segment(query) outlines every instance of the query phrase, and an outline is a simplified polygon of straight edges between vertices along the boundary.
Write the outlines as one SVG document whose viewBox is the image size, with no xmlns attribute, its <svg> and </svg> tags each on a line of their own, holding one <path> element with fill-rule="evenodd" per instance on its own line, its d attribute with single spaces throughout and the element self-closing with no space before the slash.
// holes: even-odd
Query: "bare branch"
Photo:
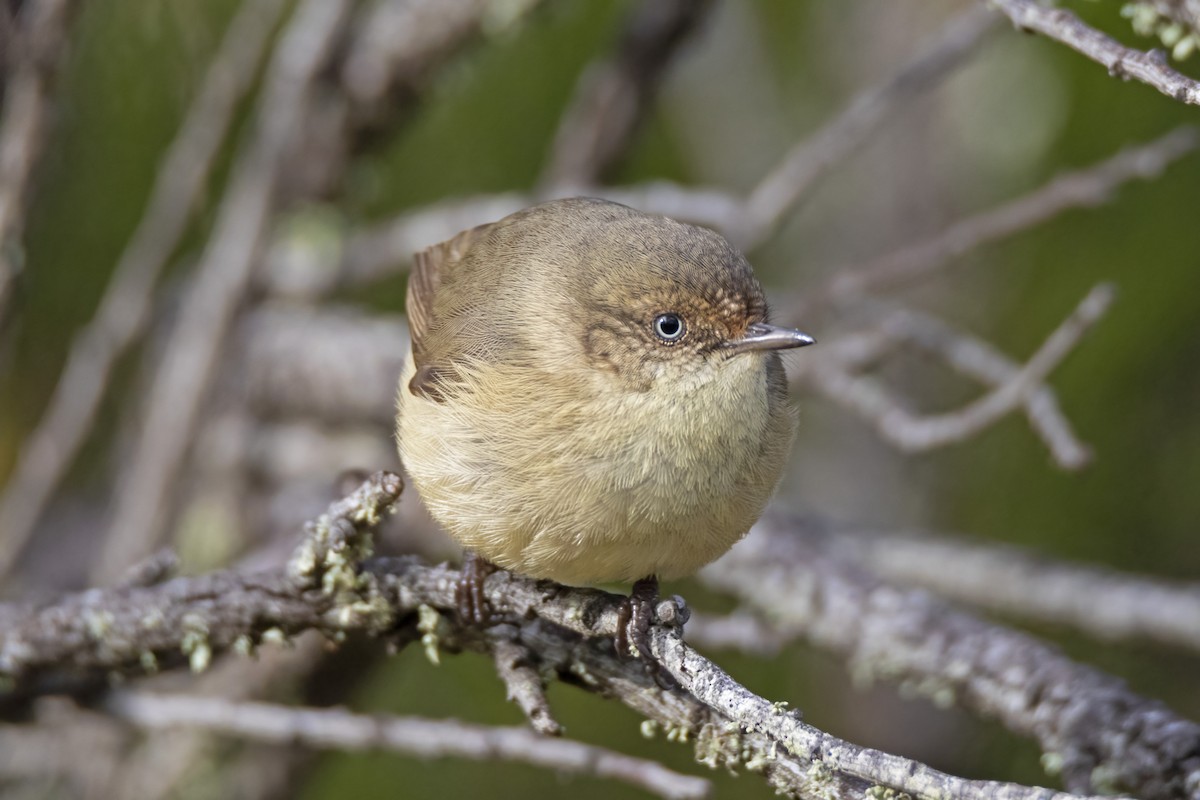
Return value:
<svg viewBox="0 0 1200 800">
<path fill-rule="evenodd" d="M 1028 403 L 1047 377 L 1074 348 L 1082 337 L 1106 311 L 1115 295 L 1111 285 L 1101 284 L 1091 290 L 1071 315 L 1057 328 L 1029 361 L 1006 381 L 975 401 L 955 411 L 926 416 L 917 416 L 908 411 L 876 380 L 862 376 L 853 376 L 831 359 L 813 360 L 813 365 L 800 376 L 834 401 L 856 412 L 872 424 L 885 439 L 903 451 L 918 452 L 962 441 L 991 425 L 1007 414 Z"/>
<path fill-rule="evenodd" d="M 46 0 L 25 5 L 15 20 L 11 31 L 0 30 L 0 41 L 5 47 L 0 53 L 0 78 L 6 75 L 5 65 L 12 69 L 0 97 L 0 217 L 0 322 L 2 322 L 14 281 L 21 270 L 23 257 L 21 241 L 32 176 L 48 135 L 51 113 L 51 90 L 67 43 L 67 28 L 78 4 L 72 0 Z M 8 16 L 6 11 L 0 11 L 0 17 Z"/>
<path fill-rule="evenodd" d="M 145 420 L 128 468 L 119 484 L 111 530 L 94 574 L 100 582 L 112 579 L 122 568 L 152 550 L 166 521 L 170 494 L 185 457 L 221 351 L 236 312 L 244 297 L 269 224 L 277 183 L 283 171 L 288 148 L 305 118 L 307 92 L 324 63 L 352 5 L 348 0 L 308 0 L 299 6 L 270 63 L 255 135 L 238 160 L 209 243 L 197 267 L 195 279 L 167 344 L 146 401 Z"/>
<path fill-rule="evenodd" d="M 1143 799 L 1195 798 L 1200 784 L 1200 725 L 1177 717 L 1160 703 L 1135 695 L 1120 680 L 1069 660 L 1055 649 L 1027 635 L 993 625 L 950 608 L 925 592 L 890 587 L 871 574 L 850 567 L 820 546 L 822 521 L 768 514 L 732 552 L 700 573 L 706 585 L 733 594 L 768 615 L 779 628 L 846 657 L 858 678 L 898 681 L 940 704 L 958 704 L 1001 722 L 1012 731 L 1033 737 L 1042 745 L 1046 766 L 1060 773 L 1071 791 L 1128 791 Z"/>
<path fill-rule="evenodd" d="M 776 167 L 760 181 L 747 200 L 745 227 L 735 238 L 740 246 L 750 250 L 768 240 L 832 167 L 862 145 L 880 124 L 923 92 L 949 75 L 953 69 L 975 53 L 980 42 L 994 27 L 994 20 L 985 10 L 973 8 L 952 19 L 929 46 L 882 84 L 862 92 L 840 113 L 813 135 L 793 147 Z"/>
<path fill-rule="evenodd" d="M 574 741 L 546 738 L 524 727 L 494 727 L 449 720 L 443 721 L 384 715 L 362 715 L 339 709 L 294 708 L 261 702 L 231 702 L 207 696 L 173 695 L 127 691 L 114 691 L 102 702 L 105 712 L 145 729 L 199 729 L 264 742 L 353 751 L 366 750 L 389 751 L 424 759 L 452 757 L 520 762 L 567 773 L 622 781 L 660 797 L 682 800 L 707 797 L 712 787 L 706 779 L 679 774 L 653 762 Z"/>
<path fill-rule="evenodd" d="M 121 257 L 94 318 L 75 338 L 62 374 L 39 425 L 26 439 L 14 470 L 0 498 L 0 578 L 12 568 L 54 492 L 87 438 L 116 361 L 128 348 L 146 322 L 157 277 L 176 248 L 208 178 L 214 160 L 226 136 L 238 103 L 253 83 L 259 61 L 285 5 L 281 0 L 255 0 L 245 3 L 232 21 L 178 134 L 160 165 L 145 215 Z"/>
<path fill-rule="evenodd" d="M 1097 164 L 1059 176 L 1028 194 L 982 213 L 959 221 L 930 238 L 901 247 L 862 264 L 842 266 L 828 271 L 833 276 L 826 286 L 805 294 L 801 302 L 789 304 L 785 312 L 789 318 L 798 318 L 808 310 L 861 293 L 891 288 L 925 278 L 944 268 L 954 259 L 984 244 L 1004 238 L 1048 220 L 1072 208 L 1099 206 L 1111 200 L 1116 190 L 1131 180 L 1156 178 L 1173 162 L 1195 150 L 1200 143 L 1200 135 L 1192 126 L 1184 126 L 1144 145 L 1125 149 Z"/>
<path fill-rule="evenodd" d="M 987 5 L 993 6 L 1009 17 L 1018 28 L 1034 31 L 1064 44 L 1092 60 L 1106 67 L 1110 75 L 1126 80 L 1133 79 L 1149 85 L 1165 95 L 1185 104 L 1200 105 L 1200 83 L 1170 68 L 1167 64 L 1165 55 L 1158 51 L 1145 52 L 1126 47 L 1105 34 L 1087 25 L 1072 12 L 1061 8 L 1049 8 L 1033 0 L 988 0 Z"/>
<path fill-rule="evenodd" d="M 613 55 L 599 60 L 588 67 L 578 82 L 574 96 L 561 120 L 541 182 L 545 186 L 589 186 L 598 182 L 627 149 L 649 109 L 668 64 L 677 50 L 700 24 L 711 5 L 711 0 L 643 0 L 636 4 L 625 23 Z"/>
<path fill-rule="evenodd" d="M 867 531 L 842 525 L 831 531 L 814 526 L 799 526 L 793 531 L 840 558 L 861 564 L 886 580 L 925 587 L 951 599 L 1012 616 L 1068 625 L 1103 640 L 1149 640 L 1200 651 L 1200 584 L 1193 582 L 1173 582 L 1047 559 L 1015 547 L 980 544 L 927 533 L 896 531 Z"/>
</svg>

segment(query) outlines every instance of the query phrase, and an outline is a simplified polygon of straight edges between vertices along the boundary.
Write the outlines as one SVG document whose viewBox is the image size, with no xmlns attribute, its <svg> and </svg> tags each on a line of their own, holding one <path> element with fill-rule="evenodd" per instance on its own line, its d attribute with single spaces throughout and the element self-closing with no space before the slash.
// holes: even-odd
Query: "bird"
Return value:
<svg viewBox="0 0 1200 800">
<path fill-rule="evenodd" d="M 616 646 L 621 656 L 651 658 L 647 637 L 658 596 L 658 580 L 687 577 L 728 551 L 757 520 L 780 479 L 794 436 L 796 416 L 790 405 L 780 351 L 814 344 L 808 333 L 770 324 L 764 293 L 744 255 L 714 231 L 596 198 L 569 198 L 542 203 L 464 232 L 415 255 L 405 302 L 412 343 L 398 387 L 396 438 L 402 462 L 430 514 L 465 551 L 457 597 L 460 614 L 470 622 L 487 622 L 482 583 L 494 568 L 574 586 L 633 582 L 633 591 L 621 607 Z"/>
</svg>

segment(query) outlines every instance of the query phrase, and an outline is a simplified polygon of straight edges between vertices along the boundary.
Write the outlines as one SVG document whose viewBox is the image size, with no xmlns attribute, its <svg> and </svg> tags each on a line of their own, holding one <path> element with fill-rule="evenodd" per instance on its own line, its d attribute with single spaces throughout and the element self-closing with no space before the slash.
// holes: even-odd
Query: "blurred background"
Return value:
<svg viewBox="0 0 1200 800">
<path fill-rule="evenodd" d="M 352 4 L 326 64 L 280 168 L 261 242 L 245 246 L 245 275 L 205 281 L 202 271 L 238 262 L 238 244 L 211 250 L 221 230 L 255 216 L 254 202 L 230 203 L 254 161 L 246 155 L 271 92 L 271 60 L 300 4 L 222 1 L 96 0 L 70 12 L 40 156 L 25 195 L 24 233 L 3 244 L 22 269 L 0 313 L 0 483 L 9 480 L 4 589 L 9 597 L 42 597 L 107 581 L 163 544 L 176 548 L 184 573 L 279 557 L 303 522 L 332 498 L 346 469 L 396 468 L 389 409 L 404 345 L 404 271 L 410 250 L 522 205 L 558 181 L 640 188 L 658 180 L 746 197 L 790 149 L 924 52 L 971 3 L 922 0 L 717 0 L 696 5 L 627 144 L 591 173 L 554 172 L 564 116 L 647 3 L 559 0 L 495 2 L 468 36 L 416 65 L 366 57 L 422 30 L 385 0 Z M 1185 155 L 1151 179 L 1126 181 L 1104 202 L 1069 210 L 951 258 L 943 269 L 880 296 L 948 322 L 1023 363 L 1097 282 L 1115 285 L 1116 303 L 1048 381 L 1092 459 L 1078 469 L 1062 469 L 1019 413 L 946 448 L 903 453 L 858 414 L 799 375 L 792 394 L 802 413 L 794 459 L 778 495 L 786 507 L 883 529 L 932 530 L 974 541 L 1019 545 L 1048 556 L 1176 580 L 1200 575 L 1200 157 Z M 1084 168 L 1196 119 L 1196 111 L 1040 37 L 1020 33 L 998 16 L 958 63 L 892 109 L 862 146 L 836 162 L 768 236 L 740 238 L 782 317 L 834 276 L 1034 190 L 1064 171 Z M 484 791 L 490 797 L 638 797 L 634 789 L 506 764 L 411 760 L 393 755 L 309 754 L 182 733 L 74 752 L 77 775 L 54 776 L 5 764 L 2 787 L 13 796 L 263 797 L 424 796 Z M 141 331 L 114 360 L 107 387 L 42 512 L 16 526 L 13 474 L 52 398 L 74 339 L 93 317 L 146 211 L 164 162 L 232 25 L 247 25 L 254 12 L 263 42 L 238 71 L 248 83 L 202 172 L 193 209 L 165 250 L 145 315 L 118 308 L 112 315 Z M 1047 784 L 1036 745 L 960 711 L 938 709 L 889 685 L 857 686 L 835 656 L 797 644 L 771 660 L 732 651 L 709 654 L 751 690 L 803 710 L 807 722 L 856 743 L 904 754 L 956 775 Z M 317 643 L 241 666 L 223 664 L 202 679 L 205 691 L 496 723 L 521 722 L 488 660 L 463 655 L 432 666 L 416 647 L 388 659 L 367 642 L 328 655 Z M 1200 717 L 1197 654 L 1149 644 L 1108 644 L 1048 625 L 1030 629 L 1193 719 Z M 569 735 L 697 772 L 689 747 L 642 738 L 633 712 L 565 686 L 551 686 L 551 703 Z M 917 412 L 960 407 L 983 391 L 903 341 L 872 372 Z M 851 303 L 814 300 L 795 321 L 826 344 L 880 312 Z M 385 548 L 453 558 L 408 493 Z M 153 471 L 156 430 L 182 432 L 177 470 L 167 472 L 158 511 L 146 511 L 141 475 Z M 1143 50 L 1160 43 L 1134 32 L 1118 1 L 1063 4 L 1117 38 Z M 420 210 L 503 193 L 492 217 L 456 216 L 387 239 Z M 152 405 L 165 402 L 172 363 L 175 390 L 198 400 L 193 424 L 181 428 Z M 769 797 L 758 778 L 714 773 L 719 796 Z M 730 601 L 691 581 L 668 587 L 699 609 L 727 609 Z M 210 371 L 180 329 L 216 335 Z M 419 21 L 431 31 L 453 23 L 448 9 Z M 187 124 L 219 123 L 212 110 Z M 788 358 L 799 373 L 806 350 Z"/>
</svg>

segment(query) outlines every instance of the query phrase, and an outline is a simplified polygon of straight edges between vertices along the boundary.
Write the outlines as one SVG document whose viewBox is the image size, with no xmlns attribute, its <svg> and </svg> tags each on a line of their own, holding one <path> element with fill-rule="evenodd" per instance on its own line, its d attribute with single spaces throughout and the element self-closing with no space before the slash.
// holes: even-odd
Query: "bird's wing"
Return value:
<svg viewBox="0 0 1200 800">
<path fill-rule="evenodd" d="M 439 401 L 443 398 L 437 384 L 445 375 L 445 369 L 435 364 L 428 363 L 428 335 L 434 323 L 435 299 L 443 278 L 462 258 L 474 242 L 496 223 L 489 223 L 464 231 L 450 239 L 418 252 L 415 256 L 407 287 L 406 308 L 409 323 L 415 372 L 408 389 L 413 393 Z"/>
</svg>

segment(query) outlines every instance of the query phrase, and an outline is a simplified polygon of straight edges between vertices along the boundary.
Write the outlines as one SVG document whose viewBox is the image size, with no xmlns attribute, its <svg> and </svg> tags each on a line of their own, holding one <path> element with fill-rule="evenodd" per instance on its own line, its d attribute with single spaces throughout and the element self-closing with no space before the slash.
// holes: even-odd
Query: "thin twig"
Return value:
<svg viewBox="0 0 1200 800">
<path fill-rule="evenodd" d="M 842 266 L 827 271 L 833 276 L 826 286 L 805 294 L 801 301 L 787 305 L 785 313 L 789 319 L 798 319 L 811 309 L 861 293 L 888 289 L 928 277 L 971 250 L 1030 228 L 1073 208 L 1094 207 L 1110 201 L 1119 187 L 1135 179 L 1148 180 L 1159 177 L 1170 164 L 1195 150 L 1200 143 L 1200 134 L 1195 127 L 1183 126 L 1149 143 L 1124 149 L 1100 163 L 1061 175 L 1025 195 L 979 214 L 959 221 L 929 238 L 903 246 L 864 263 Z"/>
<path fill-rule="evenodd" d="M 1019 365 L 988 342 L 956 329 L 937 319 L 910 309 L 890 308 L 881 314 L 877 327 L 893 346 L 906 341 L 939 356 L 949 366 L 964 375 L 991 387 L 998 387 L 1014 380 L 1020 369 Z M 1068 470 L 1080 469 L 1090 463 L 1092 450 L 1077 437 L 1070 422 L 1063 413 L 1054 390 L 1043 383 L 1029 394 L 1024 404 L 1025 413 L 1032 429 L 1040 437 L 1059 467 Z"/>
<path fill-rule="evenodd" d="M 389 751 L 423 759 L 455 757 L 481 761 L 497 760 L 524 763 L 569 774 L 611 779 L 630 784 L 659 797 L 681 800 L 708 797 L 712 784 L 702 778 L 680 774 L 651 761 L 575 741 L 547 738 L 524 727 L 493 727 L 451 720 L 442 721 L 409 717 L 358 714 L 342 709 L 297 708 L 252 701 L 232 702 L 214 697 L 127 691 L 112 692 L 103 702 L 105 712 L 148 730 L 199 729 L 264 742 L 350 751 L 370 750 Z"/>
<path fill-rule="evenodd" d="M 12 568 L 52 496 L 88 435 L 114 366 L 145 324 L 156 279 L 176 248 L 197 203 L 234 116 L 238 103 L 254 82 L 258 64 L 285 5 L 281 0 L 255 0 L 245 3 L 232 22 L 208 70 L 202 86 L 160 166 L 145 214 L 119 261 L 95 316 L 73 341 L 66 364 L 42 420 L 26 440 L 0 500 L 0 579 Z"/>
<path fill-rule="evenodd" d="M 493 643 L 492 652 L 497 673 L 506 686 L 508 699 L 519 706 L 534 730 L 541 735 L 558 736 L 563 732 L 562 726 L 554 719 L 546 696 L 543 681 L 534 664 L 536 657 L 528 648 L 519 642 L 517 631 L 507 626 L 497 626 L 488 632 Z"/>
<path fill-rule="evenodd" d="M 1034 31 L 1064 44 L 1105 67 L 1111 75 L 1125 80 L 1133 79 L 1149 85 L 1165 95 L 1185 104 L 1200 105 L 1200 83 L 1170 68 L 1162 51 L 1145 52 L 1126 47 L 1110 37 L 1083 22 L 1074 13 L 1062 8 L 1049 8 L 1033 0 L 986 0 L 986 4 L 996 8 L 1009 17 L 1018 28 Z"/>
<path fill-rule="evenodd" d="M 234 166 L 232 180 L 177 322 L 171 332 L 147 398 L 145 419 L 128 468 L 124 471 L 117 491 L 114 519 L 94 574 L 98 581 L 105 582 L 155 547 L 167 518 L 171 491 L 179 474 L 224 343 L 245 294 L 269 226 L 277 182 L 285 168 L 288 149 L 305 118 L 307 92 L 327 60 L 352 4 L 347 0 L 307 0 L 295 11 L 269 66 L 255 135 Z"/>
<path fill-rule="evenodd" d="M 768 240 L 832 167 L 859 148 L 881 124 L 899 110 L 911 104 L 914 98 L 951 74 L 954 68 L 976 53 L 980 42 L 994 27 L 994 18 L 983 9 L 973 8 L 952 19 L 929 45 L 885 82 L 861 93 L 841 112 L 814 134 L 792 148 L 780 162 L 758 184 L 747 199 L 745 230 L 735 237 L 739 245 L 749 250 Z"/>
<path fill-rule="evenodd" d="M 1006 381 L 975 401 L 955 411 L 920 417 L 908 411 L 875 379 L 850 374 L 832 360 L 825 359 L 801 373 L 801 377 L 838 404 L 850 408 L 872 424 L 887 441 L 906 452 L 920 452 L 964 440 L 993 424 L 1007 414 L 1029 402 L 1044 380 L 1074 348 L 1082 337 L 1106 311 L 1114 296 L 1112 285 L 1101 284 L 1091 290 L 1071 315 L 1067 317 L 1026 364 Z"/>
<path fill-rule="evenodd" d="M 66 50 L 68 27 L 78 4 L 73 0 L 46 0 L 26 4 L 13 22 L 13 30 L 0 40 L 0 44 L 12 45 L 11 53 L 7 48 L 0 50 L 0 78 L 6 77 L 5 66 L 11 70 L 0 97 L 0 217 L 0 320 L 2 324 L 14 282 L 22 268 L 23 255 L 21 241 L 33 173 L 47 139 L 52 115 L 51 96 L 52 86 Z"/>
<path fill-rule="evenodd" d="M 697 28 L 711 6 L 711 0 L 640 0 L 631 10 L 611 56 L 602 58 L 586 68 L 560 122 L 541 181 L 544 186 L 588 186 L 598 183 L 627 150 L 651 105 L 667 66 L 679 48 Z"/>
</svg>

